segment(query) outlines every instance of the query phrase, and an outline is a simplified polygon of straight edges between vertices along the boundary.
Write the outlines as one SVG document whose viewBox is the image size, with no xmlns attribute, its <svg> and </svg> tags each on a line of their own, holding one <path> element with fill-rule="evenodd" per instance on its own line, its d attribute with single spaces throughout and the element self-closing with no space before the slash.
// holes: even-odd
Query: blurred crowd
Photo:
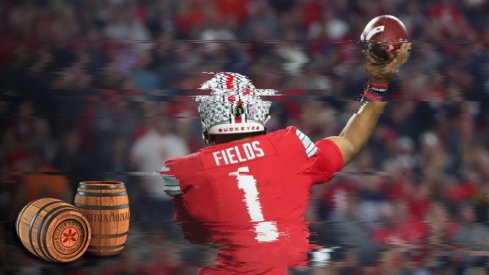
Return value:
<svg viewBox="0 0 489 275">
<path fill-rule="evenodd" d="M 294 270 L 298 274 L 323 274 L 328 271 L 346 274 L 438 274 L 445 272 L 484 272 L 489 262 L 489 43 L 489 0 L 370 1 L 350 0 L 64 0 L 7 0 L 0 3 L 0 202 L 0 273 L 34 273 L 62 271 L 74 274 L 118 274 L 122 273 L 181 274 L 195 271 L 195 267 L 211 260 L 211 249 L 190 247 L 182 238 L 172 219 L 172 203 L 161 190 L 161 180 L 151 172 L 159 170 L 166 159 L 186 154 L 203 147 L 200 124 L 192 97 L 209 75 L 201 72 L 233 71 L 249 76 L 257 88 L 274 88 L 282 93 L 272 108 L 271 132 L 289 125 L 297 126 L 314 140 L 339 133 L 349 118 L 359 107 L 358 97 L 367 81 L 362 69 L 364 45 L 357 39 L 369 19 L 381 14 L 394 14 L 406 24 L 413 47 L 412 57 L 390 87 L 390 103 L 365 150 L 330 183 L 314 187 L 307 216 L 315 233 L 310 240 L 318 244 L 338 247 L 329 266 Z M 35 258 L 22 249 L 13 229 L 13 223 L 19 210 L 29 201 L 41 197 L 59 197 L 71 203 L 78 182 L 86 180 L 118 180 L 126 183 L 131 201 L 131 230 L 127 248 L 121 256 L 102 260 L 86 257 L 70 265 L 50 265 Z"/>
</svg>

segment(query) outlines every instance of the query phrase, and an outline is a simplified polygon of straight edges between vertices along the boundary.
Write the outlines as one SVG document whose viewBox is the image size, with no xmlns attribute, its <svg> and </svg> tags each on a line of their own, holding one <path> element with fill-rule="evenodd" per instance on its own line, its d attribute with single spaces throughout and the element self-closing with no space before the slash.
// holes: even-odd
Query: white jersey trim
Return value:
<svg viewBox="0 0 489 275">
<path fill-rule="evenodd" d="M 179 185 L 179 181 L 175 176 L 171 175 L 163 174 L 162 177 L 164 185 L 163 184 L 163 189 L 166 194 L 170 196 L 174 196 L 184 194 L 182 193 Z M 161 172 L 166 172 L 164 173 L 170 172 L 170 168 L 165 166 L 161 169 Z"/>
<path fill-rule="evenodd" d="M 307 157 L 310 158 L 314 156 L 318 151 L 317 147 L 315 145 L 310 139 L 310 138 L 300 131 L 301 130 L 296 129 L 296 134 L 303 144 Z"/>
</svg>

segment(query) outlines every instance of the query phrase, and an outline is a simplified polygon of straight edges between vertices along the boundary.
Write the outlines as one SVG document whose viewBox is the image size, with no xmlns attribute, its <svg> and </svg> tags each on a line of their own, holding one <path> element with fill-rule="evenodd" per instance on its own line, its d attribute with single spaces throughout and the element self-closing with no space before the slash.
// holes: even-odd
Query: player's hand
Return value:
<svg viewBox="0 0 489 275">
<path fill-rule="evenodd" d="M 409 58 L 411 50 L 411 43 L 403 43 L 399 49 L 396 54 L 391 54 L 390 57 L 387 61 L 382 61 L 375 57 L 371 52 L 367 51 L 366 52 L 367 63 L 363 66 L 368 75 L 371 82 L 378 83 L 387 83 L 391 81 L 397 74 L 401 66 L 406 63 Z"/>
</svg>

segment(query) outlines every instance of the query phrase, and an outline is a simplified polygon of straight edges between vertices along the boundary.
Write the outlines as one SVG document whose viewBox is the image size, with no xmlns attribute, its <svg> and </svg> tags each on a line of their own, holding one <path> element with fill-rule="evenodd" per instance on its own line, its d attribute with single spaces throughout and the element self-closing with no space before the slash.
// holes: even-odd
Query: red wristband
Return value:
<svg viewBox="0 0 489 275">
<path fill-rule="evenodd" d="M 375 89 L 387 91 L 388 85 L 388 83 L 377 83 L 370 81 L 368 83 L 368 87 L 375 88 Z"/>
<path fill-rule="evenodd" d="M 363 93 L 362 101 L 382 101 L 387 92 L 388 84 L 389 83 L 376 83 L 369 81 L 366 88 Z"/>
</svg>

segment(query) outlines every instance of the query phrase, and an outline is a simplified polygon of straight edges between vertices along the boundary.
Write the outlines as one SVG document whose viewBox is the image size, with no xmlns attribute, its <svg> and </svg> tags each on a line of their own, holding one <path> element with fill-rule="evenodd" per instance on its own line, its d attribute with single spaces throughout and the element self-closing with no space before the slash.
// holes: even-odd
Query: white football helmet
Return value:
<svg viewBox="0 0 489 275">
<path fill-rule="evenodd" d="M 205 136 L 209 134 L 213 135 L 264 132 L 266 123 L 270 117 L 269 112 L 270 112 L 271 102 L 262 100 L 260 96 L 268 96 L 277 95 L 277 91 L 269 89 L 256 89 L 252 83 L 247 77 L 237 73 L 226 72 L 216 73 L 213 78 L 207 81 L 201 85 L 200 89 L 211 91 L 210 95 L 201 96 L 197 96 L 196 100 L 199 104 L 198 109 L 202 122 Z"/>
</svg>

